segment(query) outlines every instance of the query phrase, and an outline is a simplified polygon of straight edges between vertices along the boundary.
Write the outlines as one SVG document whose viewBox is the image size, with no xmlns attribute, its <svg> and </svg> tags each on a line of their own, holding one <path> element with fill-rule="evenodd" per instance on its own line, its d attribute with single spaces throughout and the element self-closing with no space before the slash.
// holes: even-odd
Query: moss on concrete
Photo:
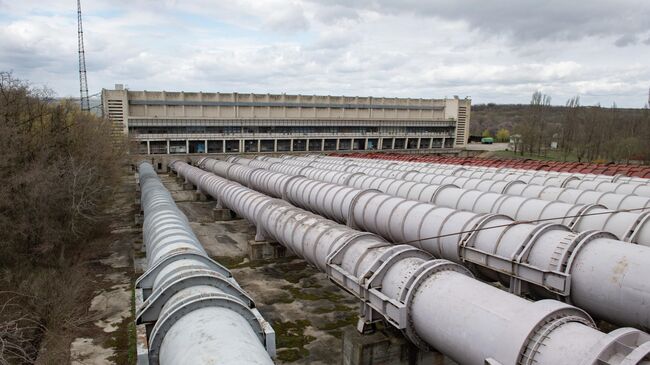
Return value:
<svg viewBox="0 0 650 365">
<path fill-rule="evenodd" d="M 321 323 L 316 325 L 316 329 L 317 328 L 321 330 L 330 332 L 331 331 L 338 330 L 343 327 L 350 325 L 354 325 L 356 323 L 358 318 L 357 314 L 352 313 L 338 312 L 334 320 Z"/>
<path fill-rule="evenodd" d="M 331 307 L 318 307 L 312 310 L 313 313 L 318 314 L 325 314 L 335 312 L 341 312 L 343 313 L 352 311 L 356 311 L 356 308 L 351 308 L 347 306 L 339 304 L 337 304 Z"/>
<path fill-rule="evenodd" d="M 298 300 L 306 300 L 310 301 L 325 300 L 335 301 L 339 300 L 343 298 L 343 296 L 333 291 L 321 290 L 317 288 L 299 288 L 291 286 L 284 286 L 283 289 L 287 290 L 291 293 L 292 297 Z"/>
<path fill-rule="evenodd" d="M 136 329 L 134 321 L 135 315 L 135 290 L 133 280 L 131 283 L 131 312 L 129 317 L 123 319 L 116 330 L 106 342 L 106 347 L 115 349 L 117 350 L 113 356 L 108 359 L 117 364 L 135 364 L 137 355 L 136 352 Z M 118 349 L 126 349 L 126 351 L 121 351 Z"/>
<path fill-rule="evenodd" d="M 306 320 L 298 320 L 294 321 L 278 321 L 271 323 L 276 333 L 276 344 L 278 351 L 277 359 L 289 362 L 296 361 L 309 355 L 309 351 L 304 347 L 308 344 L 315 340 L 315 337 L 304 334 L 305 329 L 311 325 L 310 321 Z"/>
<path fill-rule="evenodd" d="M 278 350 L 277 355 L 277 359 L 286 362 L 294 362 L 304 358 L 309 355 L 309 351 L 303 348 L 304 349 L 289 348 Z"/>
</svg>

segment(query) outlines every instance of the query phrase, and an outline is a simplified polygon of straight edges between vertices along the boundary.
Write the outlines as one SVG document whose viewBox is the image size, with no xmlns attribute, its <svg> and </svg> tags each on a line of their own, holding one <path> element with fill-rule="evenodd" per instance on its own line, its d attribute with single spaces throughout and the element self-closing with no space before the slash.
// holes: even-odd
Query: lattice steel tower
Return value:
<svg viewBox="0 0 650 365">
<path fill-rule="evenodd" d="M 81 5 L 81 0 L 77 0 L 78 10 L 78 45 L 79 67 L 80 93 L 80 105 L 82 111 L 89 111 L 90 109 L 86 70 L 84 45 L 83 38 L 82 20 Z"/>
</svg>

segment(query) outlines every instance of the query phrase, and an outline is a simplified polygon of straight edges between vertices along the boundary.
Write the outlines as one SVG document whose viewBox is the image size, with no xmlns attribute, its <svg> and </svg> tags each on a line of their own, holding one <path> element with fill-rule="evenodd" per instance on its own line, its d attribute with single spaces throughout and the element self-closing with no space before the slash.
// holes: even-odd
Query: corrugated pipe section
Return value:
<svg viewBox="0 0 650 365">
<path fill-rule="evenodd" d="M 650 185 L 650 179 L 645 178 L 628 176 L 620 174 L 616 175 L 594 174 L 577 173 L 557 171 L 528 169 L 507 167 L 474 166 L 471 164 L 462 164 L 469 169 L 479 171 L 505 172 L 520 173 L 528 174 L 532 176 L 539 176 L 564 178 L 571 177 L 587 181 L 623 182 L 635 185 Z M 367 158 L 344 158 L 340 157 L 313 154 L 302 157 L 313 160 L 343 160 L 374 163 L 385 163 L 389 164 L 394 162 Z M 426 162 L 416 162 L 406 161 L 402 163 L 413 166 L 428 168 L 449 168 L 458 167 L 459 165 L 453 164 Z"/>
<path fill-rule="evenodd" d="M 375 189 L 385 193 L 409 199 L 428 202 L 439 206 L 479 213 L 503 214 L 519 221 L 539 221 L 545 223 L 561 223 L 578 232 L 597 230 L 612 233 L 620 240 L 650 246 L 650 203 L 646 197 L 631 196 L 625 201 L 632 206 L 620 209 L 639 209 L 631 211 L 612 211 L 597 203 L 587 204 L 573 204 L 557 201 L 540 199 L 460 188 L 451 183 L 439 184 L 417 182 L 387 177 L 375 176 L 380 174 L 374 173 L 375 168 L 359 168 L 353 173 L 340 171 L 339 165 L 316 164 L 312 163 L 305 167 L 289 165 L 283 163 L 258 160 L 249 160 L 237 157 L 230 160 L 251 167 L 262 168 L 291 175 L 302 175 L 311 179 L 346 185 L 362 189 Z M 216 164 L 206 161 L 206 168 L 212 170 Z M 366 175 L 363 171 L 369 171 L 374 175 Z M 484 187 L 493 187 L 497 184 L 490 184 Z M 236 178 L 243 175 L 231 174 Z M 215 171 L 219 174 L 224 171 Z M 391 170 L 382 171 L 395 172 Z"/>
<path fill-rule="evenodd" d="M 426 173 L 413 171 L 414 167 L 409 166 L 405 167 L 400 164 L 391 164 L 379 166 L 363 166 L 347 163 L 347 160 L 339 162 L 321 159 L 311 162 L 302 157 L 283 159 L 275 159 L 266 157 L 264 162 L 281 162 L 298 166 L 307 166 L 338 171 L 361 172 L 367 175 L 385 177 L 390 177 L 408 181 L 422 182 L 437 185 L 453 184 L 461 188 L 519 196 L 551 201 L 557 201 L 574 204 L 597 204 L 613 210 L 626 210 L 650 207 L 650 198 L 631 194 L 620 194 L 607 191 L 585 190 L 555 186 L 528 184 L 505 175 L 501 180 L 457 176 L 465 169 L 457 166 L 450 170 L 441 170 L 436 173 Z M 373 165 L 368 162 L 363 165 Z"/>
<path fill-rule="evenodd" d="M 136 287 L 142 289 L 145 301 L 137 314 L 136 323 L 147 325 L 150 364 L 170 365 L 175 364 L 246 364 L 273 365 L 271 357 L 275 355 L 275 335 L 271 327 L 261 316 L 248 294 L 242 290 L 226 268 L 209 258 L 191 229 L 185 215 L 181 212 L 149 163 L 144 162 L 139 165 L 139 177 L 141 192 L 141 203 L 144 214 L 143 239 L 147 255 L 147 270 L 136 282 Z"/>
<path fill-rule="evenodd" d="M 382 161 L 380 160 L 402 161 L 460 165 L 499 168 L 510 168 L 522 170 L 543 170 L 560 172 L 579 173 L 589 176 L 603 175 L 612 177 L 616 175 L 632 180 L 636 178 L 650 178 L 650 167 L 636 164 L 623 164 L 611 163 L 603 164 L 583 162 L 577 162 L 545 161 L 525 159 L 507 159 L 432 155 L 428 154 L 404 154 L 385 152 L 360 152 L 344 153 L 328 152 L 329 156 L 361 158 Z"/>
<path fill-rule="evenodd" d="M 576 174 L 546 171 L 525 170 L 501 168 L 494 168 L 424 163 L 402 162 L 398 164 L 386 161 L 380 161 L 369 159 L 355 159 L 315 155 L 308 156 L 285 156 L 287 160 L 306 162 L 325 162 L 346 165 L 352 164 L 363 167 L 375 167 L 400 170 L 410 170 L 422 173 L 492 180 L 509 181 L 521 181 L 527 184 L 570 188 L 582 190 L 591 190 L 621 194 L 629 194 L 650 197 L 650 179 L 636 178 L 630 178 L 619 175 L 613 176 Z"/>
<path fill-rule="evenodd" d="M 646 329 L 650 328 L 650 261 L 650 247 L 620 242 L 610 234 L 596 231 L 575 232 L 560 224 L 515 224 L 511 218 L 500 214 L 479 214 L 447 208 L 394 196 L 371 189 L 359 189 L 337 184 L 318 181 L 301 176 L 292 176 L 211 159 L 206 159 L 201 162 L 203 167 L 220 173 L 227 172 L 223 177 L 239 181 L 252 188 L 270 195 L 282 197 L 293 204 L 315 212 L 323 216 L 381 236 L 395 243 L 407 243 L 423 249 L 437 257 L 467 265 L 477 274 L 491 281 L 499 281 L 517 295 L 530 294 L 540 297 L 556 297 L 575 304 L 598 317 L 620 325 L 629 325 Z M 418 193 L 437 195 L 436 191 L 425 186 Z M 332 181 L 338 180 L 341 173 L 331 172 Z M 249 160 L 249 166 L 262 164 Z M 310 170 L 301 171 L 308 176 Z M 351 179 L 363 177 L 355 174 Z"/>
<path fill-rule="evenodd" d="M 623 328 L 607 334 L 598 331 L 587 314 L 576 307 L 550 299 L 530 302 L 473 279 L 469 271 L 461 266 L 446 260 L 432 259 L 426 252 L 407 245 L 393 245 L 373 234 L 361 232 L 307 212 L 278 199 L 274 199 L 233 182 L 191 166 L 178 160 L 170 166 L 200 189 L 257 226 L 269 239 L 279 242 L 324 272 L 337 284 L 362 300 L 363 317 L 367 323 L 381 319 L 402 330 L 411 341 L 423 348 L 432 347 L 462 364 L 535 364 L 540 365 L 585 364 L 649 364 L 650 335 L 635 329 Z"/>
</svg>

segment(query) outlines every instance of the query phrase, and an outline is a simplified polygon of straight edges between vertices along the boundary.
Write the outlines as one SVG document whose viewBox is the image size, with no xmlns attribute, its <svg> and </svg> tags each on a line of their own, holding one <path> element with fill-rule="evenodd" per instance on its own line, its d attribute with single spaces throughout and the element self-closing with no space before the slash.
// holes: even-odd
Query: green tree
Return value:
<svg viewBox="0 0 650 365">
<path fill-rule="evenodd" d="M 482 137 L 492 137 L 490 131 L 487 129 L 485 129 L 482 133 Z"/>
<path fill-rule="evenodd" d="M 505 129 L 506 128 L 502 128 L 498 130 L 496 134 L 496 140 L 499 142 L 508 142 L 510 138 L 510 134 L 509 130 Z"/>
</svg>

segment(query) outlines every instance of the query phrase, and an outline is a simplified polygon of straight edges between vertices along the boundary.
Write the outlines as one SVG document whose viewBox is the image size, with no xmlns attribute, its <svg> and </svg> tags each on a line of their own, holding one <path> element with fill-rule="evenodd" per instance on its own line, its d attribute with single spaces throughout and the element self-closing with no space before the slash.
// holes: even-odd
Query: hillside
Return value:
<svg viewBox="0 0 650 365">
<path fill-rule="evenodd" d="M 526 120 L 526 117 L 531 114 L 531 106 L 519 104 L 494 104 L 490 103 L 472 105 L 472 110 L 470 128 L 471 135 L 481 135 L 482 132 L 487 129 L 494 135 L 498 129 L 504 128 L 512 132 L 515 131 L 517 126 Z M 548 110 L 547 119 L 550 124 L 562 123 L 567 108 L 563 106 L 551 106 Z M 638 118 L 642 113 L 643 109 L 617 109 L 622 116 L 632 118 Z M 606 110 L 612 108 L 602 108 Z"/>
</svg>

